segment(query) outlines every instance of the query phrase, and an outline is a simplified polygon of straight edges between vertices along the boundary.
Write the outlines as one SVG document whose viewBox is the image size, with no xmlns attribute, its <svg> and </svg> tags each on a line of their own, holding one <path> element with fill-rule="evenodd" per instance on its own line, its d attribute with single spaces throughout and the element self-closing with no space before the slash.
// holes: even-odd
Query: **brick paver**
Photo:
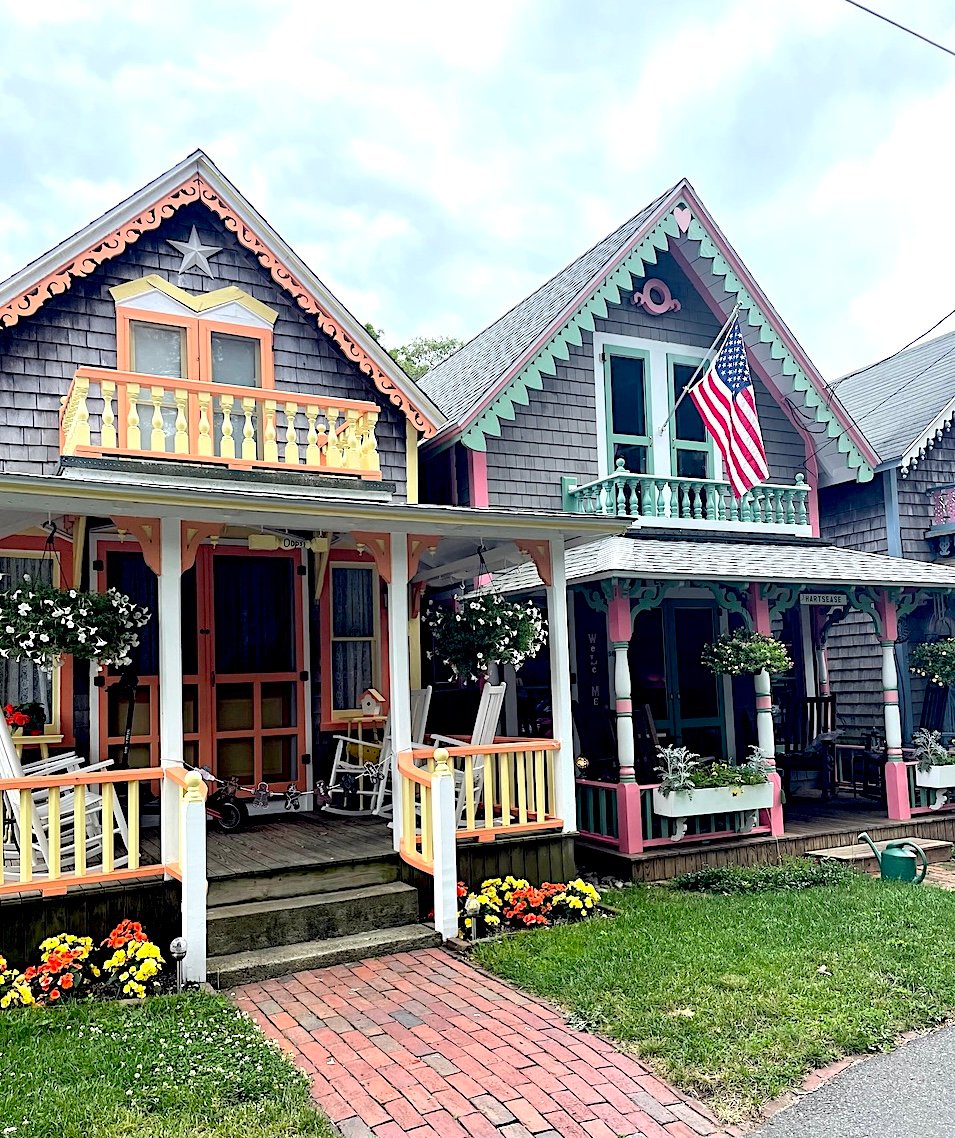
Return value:
<svg viewBox="0 0 955 1138">
<path fill-rule="evenodd" d="M 473 968 L 464 960 L 440 949 L 427 949 L 289 976 L 235 989 L 234 1000 L 312 1076 L 314 1100 L 347 1138 L 554 1138 L 728 1138 L 706 1107 L 653 1077 L 645 1066 L 601 1037 L 572 1030 L 559 1010 Z"/>
</svg>

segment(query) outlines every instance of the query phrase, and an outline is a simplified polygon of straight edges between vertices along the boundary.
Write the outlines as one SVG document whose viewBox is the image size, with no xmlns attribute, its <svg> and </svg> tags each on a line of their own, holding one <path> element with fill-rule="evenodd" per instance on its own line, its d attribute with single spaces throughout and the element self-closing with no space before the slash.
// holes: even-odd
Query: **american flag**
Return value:
<svg viewBox="0 0 955 1138">
<path fill-rule="evenodd" d="M 768 477 L 768 466 L 757 415 L 754 389 L 751 381 L 745 347 L 738 317 L 735 317 L 721 349 L 711 362 L 702 379 L 690 389 L 689 393 L 703 420 L 723 456 L 724 466 L 734 494 L 737 498 Z"/>
</svg>

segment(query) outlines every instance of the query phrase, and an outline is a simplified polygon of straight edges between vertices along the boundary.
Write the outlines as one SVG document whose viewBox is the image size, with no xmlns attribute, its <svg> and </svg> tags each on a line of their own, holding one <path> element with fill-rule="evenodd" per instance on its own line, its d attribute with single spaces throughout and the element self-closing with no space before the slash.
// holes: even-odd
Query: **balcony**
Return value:
<svg viewBox="0 0 955 1138">
<path fill-rule="evenodd" d="M 380 481 L 381 476 L 375 429 L 380 409 L 375 404 L 266 389 L 210 383 L 83 367 L 76 372 L 59 414 L 61 455 L 164 459 L 216 464 L 231 468 L 261 468 L 344 474 Z"/>
<path fill-rule="evenodd" d="M 932 487 L 929 492 L 931 515 L 931 523 L 925 535 L 937 558 L 947 558 L 955 555 L 955 484 Z"/>
<path fill-rule="evenodd" d="M 795 486 L 761 484 L 737 499 L 727 482 L 705 479 L 665 477 L 633 473 L 620 469 L 610 476 L 580 485 L 571 477 L 562 478 L 563 506 L 569 512 L 580 514 L 597 514 L 633 519 L 635 524 L 656 527 L 767 531 L 810 536 L 809 501 L 810 489 L 802 475 L 797 473 Z"/>
</svg>

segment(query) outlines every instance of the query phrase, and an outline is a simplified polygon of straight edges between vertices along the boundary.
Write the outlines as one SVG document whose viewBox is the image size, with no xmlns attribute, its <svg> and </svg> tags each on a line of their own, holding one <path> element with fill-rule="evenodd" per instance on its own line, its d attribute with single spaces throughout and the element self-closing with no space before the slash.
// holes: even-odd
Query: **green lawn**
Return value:
<svg viewBox="0 0 955 1138">
<path fill-rule="evenodd" d="M 582 1026 L 608 1034 L 645 1058 L 658 1073 L 705 1100 L 729 1122 L 751 1115 L 759 1104 L 797 1084 L 810 1069 L 848 1054 L 890 1048 L 899 1032 L 940 1023 L 955 1007 L 955 894 L 929 887 L 891 886 L 860 875 L 839 886 L 727 896 L 680 892 L 665 887 L 634 887 L 606 899 L 621 910 L 617 918 L 530 932 L 477 946 L 477 961 L 488 969 L 567 1008 Z"/>
<path fill-rule="evenodd" d="M 32 1008 L 0 1012 L 0 1137 L 11 1138 L 142 1138 L 330 1138 L 335 1131 L 310 1106 L 307 1079 L 243 1016 L 223 998 L 204 995 L 158 997 L 138 1006 L 104 1002 L 79 1002 L 52 1010 Z"/>
</svg>

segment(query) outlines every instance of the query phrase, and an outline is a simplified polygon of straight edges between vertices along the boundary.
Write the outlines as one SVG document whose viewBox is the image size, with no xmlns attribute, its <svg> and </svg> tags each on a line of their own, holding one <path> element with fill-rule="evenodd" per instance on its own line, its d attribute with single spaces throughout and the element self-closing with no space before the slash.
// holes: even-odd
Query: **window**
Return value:
<svg viewBox="0 0 955 1138">
<path fill-rule="evenodd" d="M 633 473 L 651 473 L 653 469 L 651 432 L 648 395 L 648 356 L 644 353 L 630 348 L 614 348 L 605 352 L 604 367 L 607 408 L 609 463 L 610 469 L 615 468 L 618 459 L 623 459 L 625 469 Z"/>
<path fill-rule="evenodd" d="M 677 406 L 670 423 L 671 471 L 676 477 L 705 479 L 713 477 L 713 452 L 712 443 L 698 410 L 689 395 L 676 405 L 688 384 L 696 374 L 700 361 L 682 357 L 668 356 L 668 376 L 670 407 Z"/>
<path fill-rule="evenodd" d="M 152 375 L 185 379 L 187 370 L 186 361 L 186 329 L 179 326 L 140 321 L 130 321 L 130 370 Z"/>
<path fill-rule="evenodd" d="M 329 630 L 331 649 L 331 711 L 332 719 L 357 710 L 361 693 L 368 688 L 378 686 L 379 655 L 378 642 L 379 611 L 377 573 L 371 566 L 357 563 L 332 565 L 330 569 L 330 601 Z"/>
<path fill-rule="evenodd" d="M 260 341 L 253 338 L 228 334 L 220 332 L 211 332 L 211 382 L 253 387 L 260 386 Z"/>
</svg>

